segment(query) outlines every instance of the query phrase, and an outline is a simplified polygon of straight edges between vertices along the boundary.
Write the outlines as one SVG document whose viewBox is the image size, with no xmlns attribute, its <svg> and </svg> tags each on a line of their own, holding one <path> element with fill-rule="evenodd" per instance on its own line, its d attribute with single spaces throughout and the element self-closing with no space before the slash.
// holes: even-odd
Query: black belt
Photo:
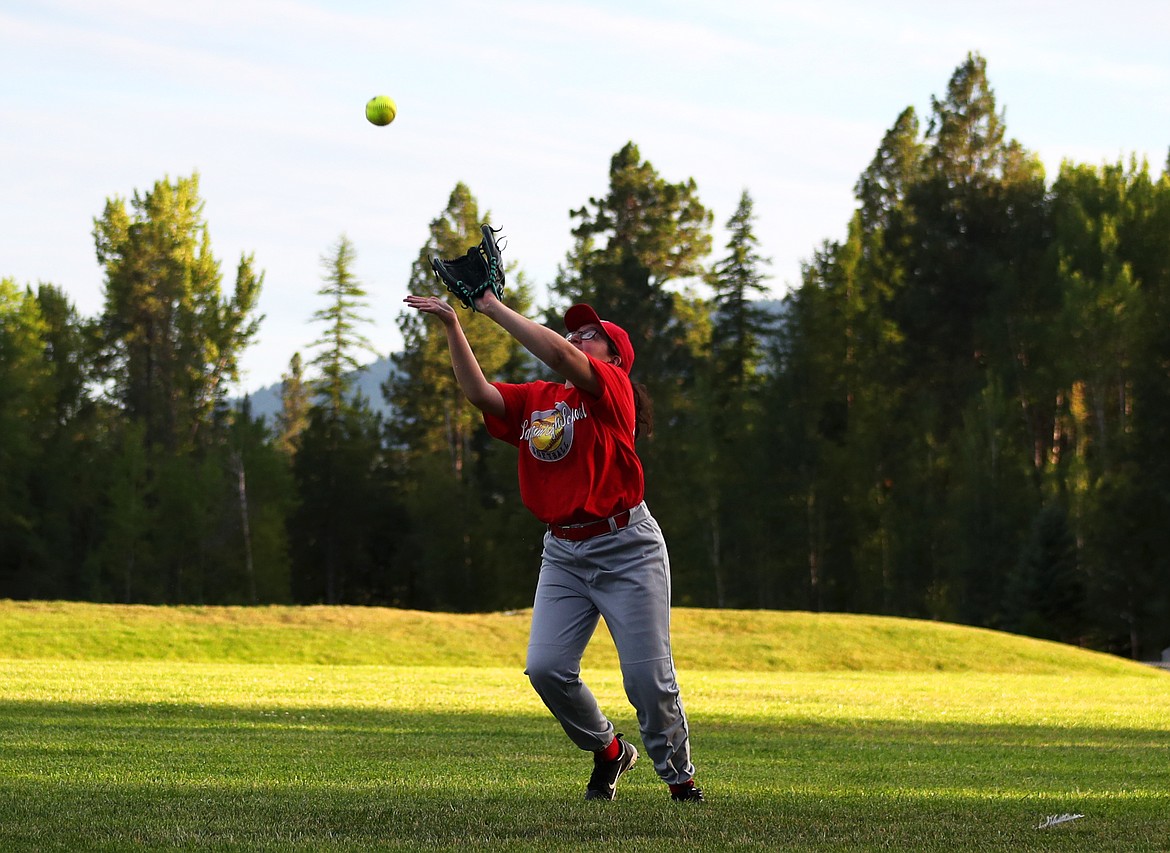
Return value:
<svg viewBox="0 0 1170 853">
<path fill-rule="evenodd" d="M 563 525 L 548 525 L 549 532 L 556 538 L 569 541 L 582 541 L 622 529 L 630 523 L 631 511 L 627 510 L 608 518 L 579 524 Z"/>
</svg>

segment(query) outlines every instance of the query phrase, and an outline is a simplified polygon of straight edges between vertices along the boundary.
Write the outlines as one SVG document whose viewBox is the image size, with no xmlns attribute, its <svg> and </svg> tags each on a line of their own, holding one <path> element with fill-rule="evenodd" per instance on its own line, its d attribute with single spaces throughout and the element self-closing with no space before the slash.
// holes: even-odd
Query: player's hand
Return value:
<svg viewBox="0 0 1170 853">
<path fill-rule="evenodd" d="M 421 313 L 434 315 L 443 322 L 446 327 L 458 322 L 457 314 L 452 307 L 443 298 L 432 296 L 419 296 L 411 294 L 405 297 L 404 301 L 408 306 L 416 309 Z"/>
<path fill-rule="evenodd" d="M 482 313 L 488 313 L 493 304 L 502 304 L 502 302 L 494 291 L 489 288 L 481 295 L 474 300 L 475 309 Z"/>
</svg>

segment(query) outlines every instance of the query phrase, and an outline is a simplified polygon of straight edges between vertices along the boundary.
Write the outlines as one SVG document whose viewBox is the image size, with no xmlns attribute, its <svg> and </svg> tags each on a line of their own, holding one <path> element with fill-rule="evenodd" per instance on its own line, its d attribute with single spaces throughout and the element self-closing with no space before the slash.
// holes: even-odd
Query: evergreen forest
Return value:
<svg viewBox="0 0 1170 853">
<path fill-rule="evenodd" d="M 1055 176 L 1007 128 L 981 56 L 969 54 L 923 116 L 910 107 L 895 117 L 854 187 L 856 205 L 839 238 L 810 248 L 796 284 L 776 301 L 748 187 L 734 211 L 720 212 L 728 242 L 713 246 L 714 221 L 693 178 L 660 175 L 633 141 L 611 156 L 608 185 L 570 212 L 569 248 L 553 282 L 535 283 L 509 257 L 507 302 L 557 330 L 565 307 L 586 300 L 630 331 L 638 357 L 633 373 L 655 400 L 655 434 L 639 439 L 650 504 L 670 545 L 675 606 L 856 612 L 933 619 L 1006 630 L 1148 660 L 1170 645 L 1170 159 L 1158 175 L 1135 157 L 1111 165 L 1064 162 Z M 343 234 L 322 253 L 318 302 L 302 353 L 290 353 L 278 417 L 259 417 L 229 395 L 241 357 L 257 335 L 264 274 L 254 256 L 242 256 L 228 277 L 212 251 L 196 173 L 109 200 L 93 219 L 93 245 L 103 273 L 104 308 L 82 317 L 60 286 L 0 280 L 0 598 L 179 604 L 350 604 L 465 612 L 530 606 L 544 530 L 518 499 L 515 447 L 491 439 L 453 381 L 441 324 L 404 310 L 396 319 L 404 341 L 382 386 L 385 408 L 354 392 L 353 372 L 377 354 L 363 333 L 371 310 L 353 270 L 357 249 Z M 458 183 L 431 223 L 405 286 L 413 293 L 444 294 L 428 258 L 463 255 L 489 214 L 467 185 Z M 495 324 L 460 309 L 465 331 L 488 377 L 508 382 L 550 377 Z"/>
</svg>

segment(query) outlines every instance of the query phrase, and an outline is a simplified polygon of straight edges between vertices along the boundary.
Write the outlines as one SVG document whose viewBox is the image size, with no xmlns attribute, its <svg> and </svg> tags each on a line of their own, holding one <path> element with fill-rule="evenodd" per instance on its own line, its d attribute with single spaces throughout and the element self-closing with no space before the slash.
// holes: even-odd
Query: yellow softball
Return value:
<svg viewBox="0 0 1170 853">
<path fill-rule="evenodd" d="M 367 102 L 365 110 L 368 121 L 375 125 L 384 126 L 392 122 L 396 116 L 396 104 L 391 98 L 385 95 L 379 95 L 372 98 Z"/>
</svg>

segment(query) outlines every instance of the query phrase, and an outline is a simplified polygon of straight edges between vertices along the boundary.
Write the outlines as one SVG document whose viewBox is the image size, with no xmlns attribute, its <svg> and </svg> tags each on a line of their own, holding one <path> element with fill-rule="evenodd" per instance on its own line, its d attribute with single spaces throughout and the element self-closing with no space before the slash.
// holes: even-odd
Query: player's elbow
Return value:
<svg viewBox="0 0 1170 853">
<path fill-rule="evenodd" d="M 579 350 L 566 342 L 552 349 L 542 361 L 556 374 L 576 385 L 591 373 L 591 369 L 588 358 Z"/>
<path fill-rule="evenodd" d="M 486 382 L 472 389 L 464 389 L 465 396 L 471 404 L 484 413 L 498 417 L 503 417 L 504 413 L 503 399 L 498 389 Z"/>
</svg>

